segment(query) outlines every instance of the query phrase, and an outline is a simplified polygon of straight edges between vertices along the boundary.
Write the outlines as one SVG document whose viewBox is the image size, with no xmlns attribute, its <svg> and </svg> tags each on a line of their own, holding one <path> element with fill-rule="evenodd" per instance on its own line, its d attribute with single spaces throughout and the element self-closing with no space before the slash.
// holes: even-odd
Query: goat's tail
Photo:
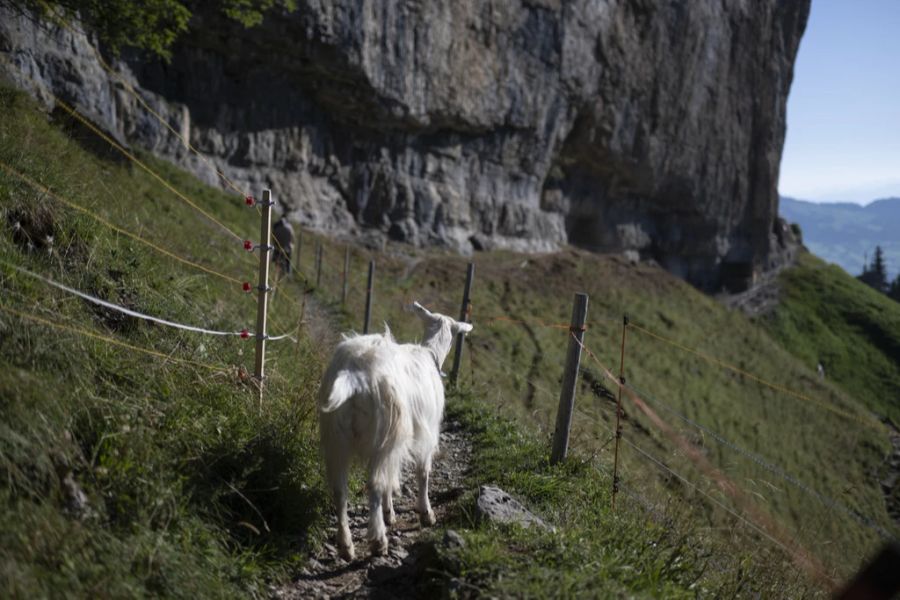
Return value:
<svg viewBox="0 0 900 600">
<path fill-rule="evenodd" d="M 353 371 L 344 369 L 339 371 L 332 379 L 330 386 L 324 385 L 320 388 L 319 399 L 319 410 L 324 413 L 332 412 L 338 409 L 348 400 L 357 394 L 367 391 L 367 387 L 360 376 Z"/>
</svg>

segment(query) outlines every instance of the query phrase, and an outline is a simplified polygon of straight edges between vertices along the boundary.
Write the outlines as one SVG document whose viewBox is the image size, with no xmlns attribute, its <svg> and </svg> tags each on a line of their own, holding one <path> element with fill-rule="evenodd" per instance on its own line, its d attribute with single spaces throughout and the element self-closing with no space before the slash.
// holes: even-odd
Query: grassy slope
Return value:
<svg viewBox="0 0 900 600">
<path fill-rule="evenodd" d="M 829 265 L 812 255 L 806 254 L 801 257 L 799 268 L 787 270 L 781 277 L 782 302 L 772 316 L 763 322 L 780 342 L 813 370 L 820 360 L 826 368 L 826 375 L 877 415 L 891 418 L 895 424 L 900 424 L 900 304 L 858 282 L 836 266 Z"/>
<path fill-rule="evenodd" d="M 30 322 L 0 309 L 0 404 L 3 416 L 0 426 L 0 496 L 0 596 L 31 597 L 62 593 L 75 596 L 239 596 L 262 589 L 263 579 L 278 575 L 304 547 L 303 535 L 313 544 L 321 531 L 323 504 L 311 406 L 321 359 L 308 343 L 270 343 L 270 384 L 261 408 L 252 389 L 237 378 L 237 364 L 252 368 L 252 341 L 202 337 L 120 317 L 15 273 L 4 265 L 0 267 L 1 306 L 181 358 L 228 367 L 223 372 L 161 359 Z M 233 330 L 252 323 L 256 304 L 233 284 L 187 268 L 97 224 L 0 171 L 0 259 L 139 310 L 183 322 Z M 19 94 L 0 88 L 0 160 L 131 231 L 138 231 L 174 252 L 240 278 L 251 278 L 255 270 L 250 257 L 144 172 L 119 162 L 119 157 L 67 121 L 50 121 Z M 258 218 L 234 197 L 214 191 L 164 163 L 146 160 L 199 203 L 239 231 L 251 233 Z M 273 300 L 273 332 L 294 327 L 298 312 L 283 293 Z M 88 497 L 89 511 L 77 516 L 65 510 L 72 500 L 62 482 L 69 472 Z M 53 237 L 52 254 L 43 242 L 47 233 Z"/>
<path fill-rule="evenodd" d="M 566 331 L 544 325 L 567 323 L 574 291 L 587 291 L 591 297 L 587 344 L 609 368 L 617 369 L 623 311 L 635 323 L 797 393 L 803 398 L 789 395 L 629 328 L 626 364 L 627 378 L 662 417 L 703 449 L 715 464 L 824 562 L 838 581 L 847 576 L 882 542 L 879 534 L 844 512 L 830 506 L 667 412 L 659 401 L 782 469 L 811 489 L 872 520 L 874 526 L 897 532 L 887 513 L 878 482 L 889 447 L 885 428 L 835 380 L 820 381 L 808 362 L 789 351 L 764 329 L 655 267 L 630 265 L 621 259 L 570 251 L 535 258 L 503 253 L 479 254 L 473 299 L 474 330 L 462 371 L 464 384 L 487 402 L 551 435 L 567 338 Z M 418 326 L 400 308 L 415 297 L 440 310 L 455 315 L 465 270 L 465 258 L 432 256 L 412 260 L 380 258 L 374 321 L 386 320 L 400 337 L 414 337 Z M 612 402 L 592 392 L 591 380 L 610 391 L 615 389 L 592 360 L 585 357 L 572 443 L 576 452 L 596 455 L 602 467 L 611 465 Z M 674 495 L 698 504 L 704 532 L 747 529 L 720 510 L 711 510 L 704 496 L 670 476 L 659 477 L 654 466 L 627 444 L 621 450 L 623 483 L 664 505 Z M 731 501 L 671 445 L 630 403 L 626 402 L 625 437 L 684 475 L 704 491 L 732 506 Z M 361 315 L 361 301 L 351 298 L 350 315 Z M 361 285 L 362 261 L 354 268 L 356 285 Z M 795 271 L 801 275 L 811 268 L 805 261 Z M 339 259 L 324 272 L 339 272 Z M 336 281 L 328 280 L 323 287 L 336 291 Z M 325 255 L 337 257 L 340 250 L 332 247 Z M 305 270 L 313 268 L 308 252 Z"/>
<path fill-rule="evenodd" d="M 474 518 L 475 492 L 463 498 L 456 520 L 446 525 L 465 533 L 464 547 L 438 545 L 438 562 L 431 568 L 438 583 L 468 597 L 476 592 L 487 596 L 584 598 L 589 597 L 802 597 L 816 594 L 816 589 L 770 546 L 755 544 L 740 532 L 727 535 L 700 527 L 688 504 L 672 503 L 663 510 L 649 510 L 631 496 L 620 496 L 617 510 L 611 510 L 608 471 L 598 472 L 596 463 L 579 456 L 555 467 L 548 464 L 546 441 L 511 422 L 465 393 L 453 396 L 448 412 L 473 432 L 476 451 L 468 481 L 473 491 L 480 482 L 491 481 L 514 493 L 547 520 L 559 526 L 557 532 L 537 531 L 480 522 Z"/>
<path fill-rule="evenodd" d="M 299 346 L 272 344 L 270 394 L 261 411 L 235 376 L 167 363 L 0 315 L 0 355 L 9 368 L 0 373 L 4 423 L 0 438 L 7 504 L 2 583 L 11 593 L 66 588 L 87 595 L 97 589 L 189 595 L 226 595 L 258 589 L 263 580 L 285 572 L 303 545 L 317 541 L 325 507 L 313 450 L 309 407 L 322 359 L 303 337 Z M 455 410 L 473 426 L 490 420 L 495 427 L 478 433 L 481 469 L 471 483 L 496 480 L 527 499 L 563 529 L 563 542 L 470 524 L 468 551 L 451 564 L 479 586 L 497 587 L 503 572 L 531 565 L 528 590 L 563 591 L 554 573 L 566 573 L 573 590 L 586 585 L 627 593 L 691 593 L 692 584 L 728 595 L 772 585 L 788 592 L 800 585 L 764 543 L 746 544 L 752 534 L 715 511 L 675 480 L 660 477 L 626 445 L 622 451 L 624 485 L 651 501 L 672 535 L 661 535 L 634 501 L 622 501 L 615 517 L 605 509 L 609 480 L 580 462 L 553 471 L 540 461 L 553 419 L 566 333 L 537 322 L 566 323 L 573 290 L 591 293 L 589 344 L 610 367 L 617 361 L 620 314 L 626 309 L 636 322 L 865 419 L 868 414 L 842 390 L 820 382 L 809 369 L 751 323 L 658 270 L 576 252 L 537 257 L 499 253 L 479 255 L 473 303 L 476 327 L 463 368 L 465 387 L 503 415 L 514 414 L 543 433 L 531 436 L 462 401 Z M 777 394 L 631 330 L 626 371 L 630 382 L 788 470 L 813 487 L 889 526 L 874 478 L 887 445 L 881 433 L 851 426 L 819 406 Z M 142 172 L 126 168 L 79 131 L 51 123 L 17 95 L 3 91 L 0 159 L 111 218 L 203 263 L 216 255 L 216 268 L 246 279 L 254 266 L 211 227 Z M 1 258 L 157 315 L 231 329 L 252 316 L 252 304 L 228 283 L 197 274 L 117 236 L 0 174 L 0 194 L 4 215 L 41 211 L 53 221 L 55 256 L 29 251 L 14 243 L 7 223 L 0 244 Z M 876 544 L 874 535 L 693 430 L 686 430 L 728 474 L 747 488 L 844 575 Z M 209 340 L 116 319 L 3 269 L 4 305 L 48 316 L 181 357 L 229 365 L 247 364 L 250 347 L 235 340 Z M 416 259 L 380 256 L 374 321 L 388 320 L 402 339 L 415 336 L 419 329 L 399 307 L 414 296 L 442 311 L 454 313 L 464 271 L 463 259 L 431 253 Z M 609 466 L 611 404 L 582 385 L 573 441 L 575 454 L 594 455 L 600 469 Z M 152 165 L 219 217 L 251 238 L 254 222 L 233 198 L 209 189 L 155 160 Z M 629 405 L 625 436 L 717 494 Z M 61 476 L 70 470 L 88 493 L 96 515 L 81 521 L 65 515 Z M 366 253 L 355 249 L 347 323 L 359 321 Z M 322 297 L 337 294 L 340 249 L 327 241 Z M 273 330 L 289 328 L 299 309 L 276 293 Z M 596 367 L 585 360 L 585 374 L 610 388 Z M 311 270 L 311 242 L 305 237 L 304 269 Z M 602 553 L 602 569 L 582 559 Z M 514 560 L 525 551 L 536 558 L 531 562 Z M 531 324 L 509 323 L 495 317 L 522 319 Z M 249 504 L 262 511 L 271 533 Z M 839 541 L 844 562 L 834 560 Z"/>
</svg>

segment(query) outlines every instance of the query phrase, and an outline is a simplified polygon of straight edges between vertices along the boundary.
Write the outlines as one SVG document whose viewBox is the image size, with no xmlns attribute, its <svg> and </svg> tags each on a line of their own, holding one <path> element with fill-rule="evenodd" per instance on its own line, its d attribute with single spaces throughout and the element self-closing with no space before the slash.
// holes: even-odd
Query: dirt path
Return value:
<svg viewBox="0 0 900 600">
<path fill-rule="evenodd" d="M 358 558 L 349 563 L 339 558 L 333 542 L 337 521 L 332 517 L 328 532 L 331 540 L 312 558 L 293 582 L 274 590 L 273 597 L 281 599 L 320 598 L 408 598 L 416 595 L 415 580 L 425 548 L 419 543 L 425 530 L 421 528 L 414 508 L 415 494 L 410 484 L 414 479 L 411 472 L 405 472 L 402 486 L 402 495 L 395 499 L 396 522 L 389 530 L 389 551 L 387 556 L 370 558 L 365 540 L 368 512 L 365 503 L 352 504 L 349 511 L 351 532 L 356 545 Z M 434 464 L 430 497 L 439 527 L 446 518 L 451 504 L 463 491 L 462 485 L 471 453 L 470 445 L 458 422 L 445 422 L 441 437 L 441 448 Z"/>
<path fill-rule="evenodd" d="M 357 559 L 349 563 L 339 558 L 333 541 L 336 533 L 336 518 L 331 516 L 328 532 L 329 541 L 312 557 L 293 582 L 273 589 L 271 597 L 280 599 L 321 598 L 403 598 L 415 596 L 415 580 L 425 549 L 421 541 L 425 531 L 419 526 L 418 514 L 414 509 L 415 501 L 414 476 L 410 470 L 404 470 L 400 496 L 395 498 L 396 523 L 388 529 L 389 551 L 387 556 L 370 558 L 365 537 L 368 519 L 368 510 L 363 498 L 349 507 L 350 526 L 357 552 Z M 430 500 L 437 519 L 437 528 L 445 520 L 453 501 L 463 492 L 463 482 L 470 464 L 471 446 L 469 439 L 457 421 L 444 421 L 442 428 L 439 451 L 436 456 L 431 476 Z M 333 329 L 319 327 L 308 332 L 330 350 L 339 338 Z M 330 317 L 326 310 L 310 296 L 307 307 L 310 322 L 325 323 Z"/>
</svg>

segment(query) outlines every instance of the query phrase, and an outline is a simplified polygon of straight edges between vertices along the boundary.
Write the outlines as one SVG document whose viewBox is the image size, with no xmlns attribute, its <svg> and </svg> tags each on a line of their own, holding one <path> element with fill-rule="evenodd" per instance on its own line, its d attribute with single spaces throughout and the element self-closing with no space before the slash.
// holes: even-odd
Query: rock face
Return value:
<svg viewBox="0 0 900 600">
<path fill-rule="evenodd" d="M 445 245 L 464 252 L 495 247 L 540 252 L 568 243 L 600 251 L 626 252 L 653 259 L 702 288 L 740 287 L 779 261 L 776 188 L 793 62 L 808 14 L 810 0 L 700 0 L 688 2 L 645 0 L 488 0 L 484 2 L 441 2 L 422 0 L 306 0 L 295 13 L 267 19 L 261 27 L 247 30 L 208 15 L 198 14 L 168 64 L 131 56 L 115 62 L 114 70 L 208 160 L 197 159 L 174 133 L 160 125 L 115 78 L 102 68 L 87 37 L 65 29 L 43 26 L 0 6 L 0 70 L 52 106 L 42 87 L 75 104 L 95 121 L 121 138 L 185 166 L 210 182 L 225 186 L 210 161 L 240 188 L 271 187 L 297 221 L 325 231 L 355 233 L 365 228 L 417 245 Z"/>
</svg>

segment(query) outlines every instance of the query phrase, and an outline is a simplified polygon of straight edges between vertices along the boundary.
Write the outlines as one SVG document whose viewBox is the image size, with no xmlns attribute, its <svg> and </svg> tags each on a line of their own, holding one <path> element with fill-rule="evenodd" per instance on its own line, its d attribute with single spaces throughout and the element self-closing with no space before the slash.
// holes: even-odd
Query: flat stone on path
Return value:
<svg viewBox="0 0 900 600">
<path fill-rule="evenodd" d="M 477 512 L 480 517 L 490 521 L 508 524 L 517 524 L 529 529 L 532 525 L 545 529 L 553 530 L 542 519 L 534 514 L 518 501 L 499 487 L 486 485 L 481 485 L 477 502 Z"/>
</svg>

